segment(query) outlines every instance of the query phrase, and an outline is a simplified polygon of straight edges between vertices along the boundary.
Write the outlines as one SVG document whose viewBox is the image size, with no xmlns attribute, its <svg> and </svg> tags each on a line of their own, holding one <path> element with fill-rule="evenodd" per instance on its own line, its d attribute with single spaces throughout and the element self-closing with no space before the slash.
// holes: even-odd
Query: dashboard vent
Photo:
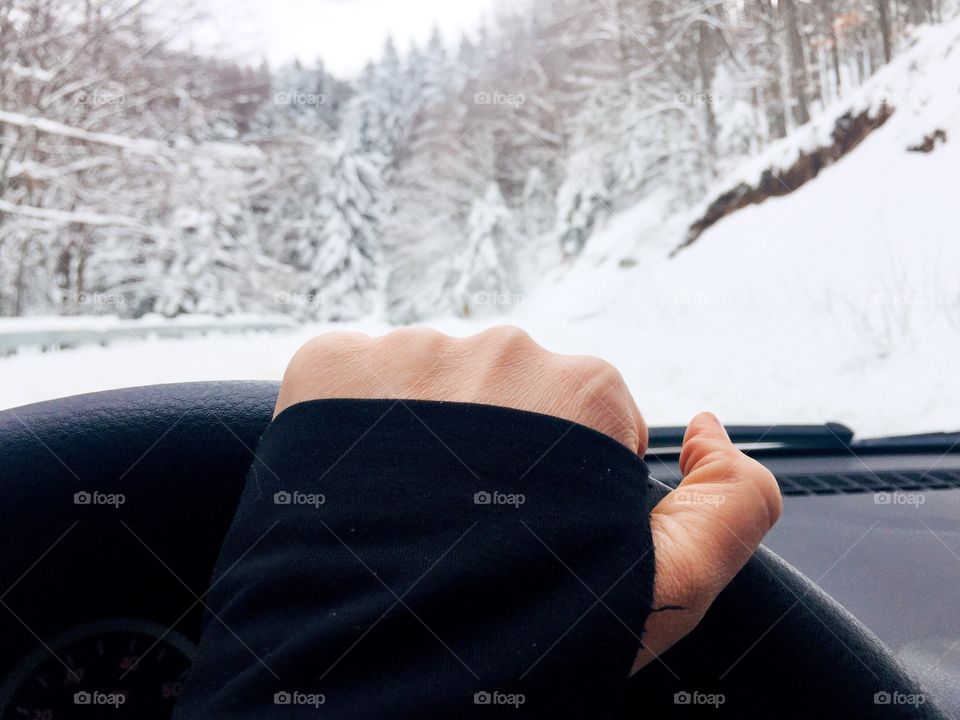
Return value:
<svg viewBox="0 0 960 720">
<path fill-rule="evenodd" d="M 960 470 L 942 470 L 934 469 L 927 471 L 895 471 L 811 474 L 778 475 L 777 479 L 784 495 L 817 495 L 892 492 L 899 491 L 915 491 L 960 488 Z"/>
<path fill-rule="evenodd" d="M 936 469 L 928 471 L 891 471 L 776 475 L 782 494 L 788 496 L 799 496 L 893 492 L 912 492 L 943 489 L 960 488 L 960 470 L 948 469 Z M 678 480 L 669 478 L 662 481 L 669 486 L 676 487 Z"/>
</svg>

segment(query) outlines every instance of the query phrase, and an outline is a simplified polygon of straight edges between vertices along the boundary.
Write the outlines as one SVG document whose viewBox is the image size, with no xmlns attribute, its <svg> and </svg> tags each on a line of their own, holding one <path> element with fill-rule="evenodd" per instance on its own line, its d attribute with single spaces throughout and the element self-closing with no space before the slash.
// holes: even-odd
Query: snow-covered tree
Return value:
<svg viewBox="0 0 960 720">
<path fill-rule="evenodd" d="M 341 118 L 341 107 L 350 100 L 351 91 L 347 85 L 329 74 L 322 62 L 318 62 L 312 67 L 304 67 L 298 60 L 279 68 L 273 73 L 269 102 L 264 105 L 269 117 L 269 124 L 273 132 L 293 133 L 298 131 L 308 134 L 338 130 Z"/>
<path fill-rule="evenodd" d="M 467 235 L 465 244 L 455 257 L 447 283 L 456 311 L 465 316 L 470 316 L 483 309 L 490 310 L 505 303 L 504 298 L 517 294 L 514 260 L 518 241 L 512 214 L 496 184 L 490 184 L 484 196 L 474 202 L 467 221 Z"/>
<path fill-rule="evenodd" d="M 309 243 L 298 248 L 296 254 L 298 264 L 305 273 L 305 288 L 315 316 L 323 320 L 340 320 L 360 317 L 375 309 L 374 295 L 379 285 L 377 266 L 380 250 L 377 205 L 383 189 L 376 165 L 367 158 L 340 143 L 333 151 L 329 172 L 322 187 L 321 224 Z"/>
<path fill-rule="evenodd" d="M 0 226 L 0 315 L 22 315 L 29 309 L 41 304 L 47 299 L 43 297 L 45 291 L 54 287 L 49 272 L 49 257 L 45 250 L 45 241 L 49 241 L 49 236 L 16 222 L 8 222 Z"/>
<path fill-rule="evenodd" d="M 400 54 L 390 40 L 358 80 L 334 78 L 321 64 L 247 65 L 175 49 L 166 40 L 192 19 L 189 0 L 0 0 L 0 314 L 110 312 L 130 315 L 290 308 L 291 297 L 303 317 L 350 318 L 376 307 L 381 294 L 392 320 L 406 322 L 449 311 L 467 312 L 475 283 L 498 285 L 494 255 L 525 277 L 540 271 L 538 239 L 552 238 L 552 254 L 576 258 L 606 214 L 657 190 L 678 210 L 700 201 L 712 180 L 857 87 L 906 45 L 915 24 L 943 21 L 960 10 L 959 0 L 900 3 L 851 0 L 607 0 L 537 0 L 500 7 L 480 31 L 463 38 L 452 54 L 437 30 L 427 43 Z M 113 298 L 114 304 L 87 305 L 90 294 Z"/>
<path fill-rule="evenodd" d="M 542 235 L 551 229 L 556 218 L 555 192 L 549 187 L 547 178 L 544 172 L 538 167 L 533 167 L 528 171 L 522 194 L 522 229 L 528 237 L 534 238 Z"/>
<path fill-rule="evenodd" d="M 268 257 L 259 242 L 253 206 L 244 188 L 264 156 L 252 152 L 244 162 L 222 148 L 213 147 L 197 151 L 190 160 L 178 164 L 179 171 L 167 187 L 165 202 L 167 210 L 150 234 L 151 249 L 145 263 L 147 271 L 140 282 L 153 311 L 169 316 L 194 312 L 224 314 L 249 309 L 262 309 L 269 306 L 278 284 L 286 279 L 284 269 Z"/>
<path fill-rule="evenodd" d="M 578 163 L 573 163 L 571 171 L 559 190 L 557 201 L 557 221 L 555 227 L 560 248 L 566 257 L 574 257 L 580 253 L 598 222 L 609 213 L 609 189 L 603 170 L 586 158 L 580 158 Z"/>
<path fill-rule="evenodd" d="M 386 171 L 393 164 L 398 144 L 405 131 L 409 118 L 414 89 L 409 86 L 409 77 L 404 74 L 401 62 L 392 39 L 388 37 L 380 59 L 367 65 L 356 85 L 356 93 L 347 104 L 343 114 L 343 125 L 340 135 L 346 144 L 374 160 Z"/>
</svg>

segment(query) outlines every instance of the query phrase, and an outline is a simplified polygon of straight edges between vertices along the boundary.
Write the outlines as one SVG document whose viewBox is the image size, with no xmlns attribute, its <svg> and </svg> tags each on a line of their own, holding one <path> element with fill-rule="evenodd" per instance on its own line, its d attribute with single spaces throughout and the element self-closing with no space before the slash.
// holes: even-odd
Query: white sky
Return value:
<svg viewBox="0 0 960 720">
<path fill-rule="evenodd" d="M 302 62 L 310 64 L 319 56 L 330 70 L 343 78 L 357 74 L 368 60 L 378 57 L 388 34 L 392 34 L 399 50 L 405 51 L 412 40 L 426 41 L 434 24 L 438 25 L 449 43 L 455 42 L 463 30 L 474 30 L 479 26 L 481 18 L 504 0 L 207 0 L 206 6 L 210 8 L 210 19 L 199 25 L 195 24 L 186 29 L 185 37 L 201 49 L 253 61 L 265 56 L 273 66 L 299 57 Z"/>
</svg>

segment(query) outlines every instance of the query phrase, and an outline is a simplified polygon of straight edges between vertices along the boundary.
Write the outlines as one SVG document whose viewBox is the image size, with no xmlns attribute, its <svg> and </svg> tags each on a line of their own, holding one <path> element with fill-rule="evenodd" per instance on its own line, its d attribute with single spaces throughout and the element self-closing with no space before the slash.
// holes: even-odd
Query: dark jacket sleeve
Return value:
<svg viewBox="0 0 960 720">
<path fill-rule="evenodd" d="M 654 561 L 649 525 L 648 474 L 643 462 L 619 443 L 588 428 L 552 417 L 490 406 L 418 401 L 323 400 L 294 405 L 275 419 L 260 440 L 240 503 L 204 600 L 207 611 L 199 652 L 175 717 L 184 720 L 320 717 L 340 720 L 389 718 L 608 717 L 621 699 L 651 604 Z"/>
</svg>

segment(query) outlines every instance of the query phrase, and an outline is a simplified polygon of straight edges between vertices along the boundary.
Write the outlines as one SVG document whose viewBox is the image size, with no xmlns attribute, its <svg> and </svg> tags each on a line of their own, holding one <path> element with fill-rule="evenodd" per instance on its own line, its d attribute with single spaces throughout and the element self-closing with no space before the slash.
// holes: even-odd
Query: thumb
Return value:
<svg viewBox="0 0 960 720">
<path fill-rule="evenodd" d="M 765 467 L 736 448 L 725 429 L 712 413 L 701 413 L 691 421 L 685 435 L 679 463 L 684 480 L 653 512 L 674 513 L 683 518 L 687 531 L 718 543 L 725 549 L 729 544 L 729 556 L 739 559 L 738 570 L 756 549 L 763 537 L 779 518 L 782 511 L 782 501 L 779 487 L 774 477 Z"/>
<path fill-rule="evenodd" d="M 782 504 L 779 488 L 773 475 L 763 466 L 737 449 L 716 417 L 702 412 L 692 420 L 685 434 L 680 459 L 683 480 L 677 488 L 664 497 L 650 515 L 656 561 L 654 600 L 655 613 L 649 618 L 643 649 L 637 659 L 636 670 L 680 639 L 696 626 L 718 594 L 741 569 L 781 514 Z"/>
</svg>

